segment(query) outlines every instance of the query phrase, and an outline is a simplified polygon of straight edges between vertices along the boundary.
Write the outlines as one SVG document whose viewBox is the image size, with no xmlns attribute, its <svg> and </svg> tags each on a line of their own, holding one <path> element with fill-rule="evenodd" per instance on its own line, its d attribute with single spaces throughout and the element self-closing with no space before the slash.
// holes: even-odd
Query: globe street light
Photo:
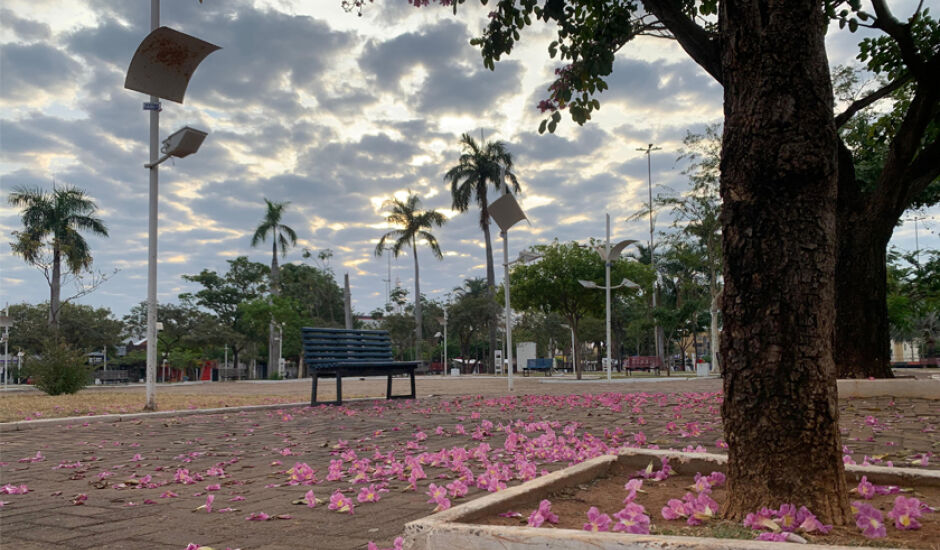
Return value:
<svg viewBox="0 0 940 550">
<path fill-rule="evenodd" d="M 144 110 L 150 111 L 149 143 L 150 147 L 149 163 L 144 166 L 149 169 L 148 281 L 147 311 L 146 399 L 144 410 L 156 410 L 155 395 L 157 352 L 157 302 L 156 297 L 157 267 L 158 185 L 158 165 L 171 157 L 182 158 L 197 151 L 207 133 L 187 127 L 173 134 L 165 140 L 161 158 L 158 151 L 160 98 L 181 103 L 192 74 L 205 57 L 220 48 L 215 45 L 173 29 L 159 26 L 160 10 L 160 0 L 151 0 L 151 32 L 140 44 L 132 59 L 126 75 L 125 88 L 150 95 L 149 102 L 144 103 Z"/>
</svg>

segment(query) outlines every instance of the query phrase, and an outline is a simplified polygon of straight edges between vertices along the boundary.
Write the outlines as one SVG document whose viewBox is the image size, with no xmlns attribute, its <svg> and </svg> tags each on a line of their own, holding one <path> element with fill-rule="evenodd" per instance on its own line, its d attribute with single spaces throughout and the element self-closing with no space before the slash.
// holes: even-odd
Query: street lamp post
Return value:
<svg viewBox="0 0 940 550">
<path fill-rule="evenodd" d="M 155 389 L 157 358 L 157 242 L 158 220 L 158 165 L 172 156 L 180 158 L 196 152 L 207 134 L 187 127 L 173 134 L 164 141 L 163 156 L 159 155 L 159 114 L 162 108 L 160 98 L 182 103 L 186 88 L 193 73 L 201 61 L 219 47 L 186 34 L 159 25 L 160 11 L 160 0 L 151 0 L 151 32 L 139 45 L 126 74 L 125 88 L 149 95 L 149 102 L 144 104 L 144 109 L 150 111 L 149 146 L 149 163 L 144 166 L 149 169 L 148 275 L 147 314 L 146 396 L 145 410 L 156 410 Z"/>
<path fill-rule="evenodd" d="M 527 218 L 513 195 L 509 190 L 505 182 L 505 167 L 500 165 L 500 175 L 503 192 L 501 196 L 487 207 L 490 215 L 500 228 L 503 240 L 504 272 L 505 304 L 506 320 L 506 357 L 508 368 L 508 390 L 513 391 L 512 349 L 509 269 L 510 265 L 508 251 L 508 231 L 512 226 Z"/>
<path fill-rule="evenodd" d="M 9 329 L 13 324 L 12 319 L 9 315 L 9 308 L 8 304 L 4 308 L 2 316 L 0 316 L 0 325 L 3 329 L 3 333 L 2 338 L 4 346 L 3 363 L 3 383 L 4 389 L 8 389 L 10 366 L 10 361 L 8 352 L 9 336 Z"/>
<path fill-rule="evenodd" d="M 604 289 L 607 295 L 607 313 L 606 332 L 607 342 L 606 347 L 607 379 L 609 383 L 612 379 L 611 366 L 611 334 L 610 311 L 610 291 L 616 289 L 625 287 L 630 288 L 640 288 L 637 284 L 624 278 L 619 284 L 612 286 L 609 283 L 609 272 L 608 275 L 608 284 L 602 287 L 591 281 L 579 280 L 579 283 L 586 288 L 599 289 Z"/>
<path fill-rule="evenodd" d="M 575 360 L 575 336 L 574 327 L 568 324 L 560 324 L 564 328 L 569 328 L 571 335 L 571 344 L 572 366 L 572 372 L 576 371 Z"/>
<path fill-rule="evenodd" d="M 623 240 L 611 247 L 610 236 L 610 216 L 606 213 L 606 237 L 604 247 L 595 247 L 605 264 L 605 286 L 606 322 L 606 369 L 608 382 L 612 381 L 611 332 L 611 290 L 625 286 L 632 288 L 639 286 L 625 279 L 617 286 L 611 288 L 611 266 L 613 261 L 617 259 L 626 247 L 637 242 L 633 240 Z M 587 288 L 601 288 L 595 283 L 588 281 L 578 281 Z"/>
<path fill-rule="evenodd" d="M 656 271 L 656 267 L 654 251 L 654 230 L 651 173 L 651 152 L 662 149 L 654 146 L 651 142 L 646 148 L 639 148 L 635 150 L 646 153 L 648 163 L 648 175 L 649 209 L 650 235 L 649 244 L 650 264 L 654 272 L 657 276 L 653 283 L 652 302 L 652 306 L 655 310 L 658 304 L 658 275 Z M 655 321 L 654 328 L 654 335 L 656 354 L 660 361 L 664 361 L 664 340 L 661 327 Z"/>
</svg>

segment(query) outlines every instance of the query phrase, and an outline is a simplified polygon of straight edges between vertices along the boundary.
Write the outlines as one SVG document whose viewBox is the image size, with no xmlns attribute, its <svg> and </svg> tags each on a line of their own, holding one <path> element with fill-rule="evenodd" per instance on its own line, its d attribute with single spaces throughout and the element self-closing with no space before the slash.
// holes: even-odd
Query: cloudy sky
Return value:
<svg viewBox="0 0 940 550">
<path fill-rule="evenodd" d="M 478 50 L 467 43 L 482 30 L 488 10 L 468 1 L 455 17 L 448 7 L 413 8 L 403 0 L 378 0 L 360 17 L 342 11 L 339 0 L 175 0 L 163 2 L 161 23 L 221 46 L 196 70 L 183 104 L 163 102 L 160 139 L 186 124 L 211 132 L 198 154 L 160 166 L 159 301 L 174 302 L 180 293 L 195 289 L 180 277 L 207 268 L 225 272 L 228 260 L 240 255 L 269 264 L 270 247 L 250 248 L 251 234 L 265 212 L 263 199 L 290 202 L 283 221 L 298 232 L 299 242 L 285 260 L 300 263 L 302 249 L 334 251 L 329 264 L 338 277 L 350 274 L 355 311 L 366 313 L 385 304 L 388 262 L 372 254 L 379 236 L 385 232 L 383 201 L 411 190 L 451 219 L 436 232 L 445 257 L 441 262 L 420 248 L 422 292 L 436 300 L 468 277 L 485 277 L 485 259 L 478 212 L 453 213 L 442 174 L 458 160 L 461 133 L 507 142 L 522 186 L 521 202 L 531 221 L 510 232 L 510 256 L 530 244 L 604 236 L 604 212 L 611 213 L 613 238 L 646 240 L 647 223 L 624 221 L 647 200 L 647 160 L 637 149 L 654 142 L 660 149 L 651 156 L 654 194 L 686 187 L 676 160 L 684 134 L 721 120 L 721 89 L 670 41 L 640 38 L 618 56 L 609 91 L 600 96 L 603 109 L 583 128 L 566 120 L 554 135 L 537 135 L 541 115 L 536 108 L 557 65 L 545 54 L 552 29 L 531 28 L 520 47 L 490 71 L 483 68 Z M 133 51 L 150 30 L 149 0 L 3 0 L 0 19 L 0 304 L 48 300 L 48 287 L 41 273 L 10 253 L 11 232 L 21 227 L 17 211 L 7 205 L 6 195 L 16 186 L 72 185 L 88 191 L 109 228 L 110 238 L 89 237 L 97 270 L 118 273 L 81 302 L 110 308 L 118 317 L 146 298 L 148 117 L 141 104 L 147 97 L 122 87 Z M 830 63 L 850 62 L 859 36 L 830 33 Z M 392 281 L 413 290 L 411 253 L 391 261 Z M 920 245 L 936 246 L 937 208 L 920 223 Z M 914 249 L 914 223 L 906 223 L 895 232 L 895 245 Z M 657 224 L 664 230 L 669 222 L 663 214 Z"/>
</svg>

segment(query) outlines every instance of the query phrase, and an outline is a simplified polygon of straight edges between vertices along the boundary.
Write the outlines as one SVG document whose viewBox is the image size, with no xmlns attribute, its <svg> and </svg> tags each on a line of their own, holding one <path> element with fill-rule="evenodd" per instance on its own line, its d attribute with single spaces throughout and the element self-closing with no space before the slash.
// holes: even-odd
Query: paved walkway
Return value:
<svg viewBox="0 0 940 550">
<path fill-rule="evenodd" d="M 418 380 L 418 400 L 361 400 L 339 407 L 286 407 L 221 413 L 136 417 L 117 422 L 91 417 L 72 422 L 35 423 L 14 432 L 8 424 L 0 436 L 0 485 L 16 492 L 25 483 L 26 494 L 0 494 L 0 540 L 4 549 L 184 549 L 191 542 L 218 549 L 364 548 L 372 540 L 387 548 L 409 521 L 431 514 L 427 493 L 431 482 L 442 486 L 470 473 L 477 480 L 519 482 L 519 477 L 560 468 L 594 454 L 626 444 L 681 448 L 698 446 L 721 452 L 721 428 L 718 416 L 720 380 L 712 379 L 654 381 L 638 379 L 610 384 L 600 380 L 569 383 L 540 377 L 516 378 L 514 395 L 507 396 L 506 379 L 425 377 Z M 875 443 L 864 443 L 865 417 L 873 410 L 896 412 L 892 429 L 913 433 L 926 417 L 936 425 L 938 412 L 926 401 L 855 400 L 842 408 L 847 437 L 859 432 L 855 456 L 875 455 Z M 300 401 L 310 382 L 269 384 L 204 384 L 198 391 L 297 393 Z M 379 502 L 357 503 L 352 515 L 327 509 L 330 498 L 337 491 L 354 501 L 363 487 L 386 488 Z M 384 395 L 384 379 L 343 381 L 345 395 Z M 521 441 L 551 443 L 521 461 L 506 437 L 510 425 Z M 287 469 L 301 462 L 316 470 L 317 484 L 292 486 Z M 309 489 L 321 502 L 311 509 L 302 500 Z M 454 503 L 485 492 L 471 483 L 469 494 Z M 905 446 L 928 445 L 916 438 L 905 440 Z M 212 512 L 200 508 L 213 495 Z M 181 386 L 160 391 L 184 391 Z"/>
</svg>

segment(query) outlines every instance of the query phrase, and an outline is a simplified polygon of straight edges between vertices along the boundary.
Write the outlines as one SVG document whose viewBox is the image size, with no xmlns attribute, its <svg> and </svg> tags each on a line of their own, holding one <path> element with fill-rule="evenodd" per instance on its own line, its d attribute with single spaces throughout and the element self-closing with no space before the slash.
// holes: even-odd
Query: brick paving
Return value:
<svg viewBox="0 0 940 550">
<path fill-rule="evenodd" d="M 417 482 L 417 491 L 408 489 L 408 481 L 392 479 L 379 503 L 357 504 L 353 515 L 327 510 L 330 495 L 338 488 L 354 500 L 361 486 L 346 478 L 307 486 L 289 486 L 286 470 L 297 462 L 308 463 L 323 481 L 331 460 L 341 460 L 347 468 L 356 458 L 396 458 L 462 447 L 479 452 L 481 443 L 491 447 L 489 458 L 510 460 L 499 424 L 554 422 L 551 437 L 565 435 L 571 448 L 584 449 L 605 441 L 612 446 L 634 442 L 634 433 L 641 431 L 662 448 L 701 445 L 714 452 L 722 431 L 717 416 L 719 379 L 653 381 L 638 379 L 610 384 L 600 380 L 573 383 L 540 377 L 516 378 L 514 396 L 508 397 L 505 379 L 478 377 L 419 377 L 418 400 L 360 400 L 337 407 L 280 407 L 210 414 L 177 414 L 126 418 L 121 422 L 92 418 L 4 427 L 0 438 L 0 485 L 28 485 L 27 494 L 0 494 L 0 542 L 4 549 L 151 549 L 184 550 L 189 542 L 225 549 L 365 548 L 370 540 L 386 548 L 409 521 L 431 514 L 434 507 L 425 495 L 429 483 L 445 484 L 455 477 L 449 470 L 424 465 L 428 477 Z M 871 410 L 898 407 L 898 415 L 910 419 L 908 448 L 931 442 L 931 434 L 916 436 L 916 422 L 937 421 L 935 401 L 855 400 L 842 409 L 847 433 L 860 429 Z M 306 392 L 309 380 L 272 386 L 257 384 L 206 384 L 200 392 Z M 344 393 L 351 395 L 384 395 L 384 379 L 344 380 Z M 189 485 L 173 481 L 180 468 L 204 478 Z M 309 488 L 322 501 L 314 509 L 297 503 Z M 643 393 L 651 397 L 622 401 L 603 393 Z M 568 466 L 568 461 L 541 461 L 540 472 Z M 212 513 L 197 509 L 210 493 L 215 496 Z M 246 522 L 247 515 L 264 512 L 273 519 Z M 681 423 L 695 428 L 666 429 L 678 414 Z M 224 469 L 224 478 L 209 475 L 215 466 Z M 147 477 L 156 488 L 136 488 Z M 72 502 L 78 494 L 88 496 L 79 506 Z M 328 398 L 331 388 L 321 386 L 321 398 Z M 549 433 L 543 425 L 530 438 Z M 467 500 L 484 492 L 472 487 Z M 160 498 L 167 490 L 179 495 L 174 498 Z"/>
</svg>

